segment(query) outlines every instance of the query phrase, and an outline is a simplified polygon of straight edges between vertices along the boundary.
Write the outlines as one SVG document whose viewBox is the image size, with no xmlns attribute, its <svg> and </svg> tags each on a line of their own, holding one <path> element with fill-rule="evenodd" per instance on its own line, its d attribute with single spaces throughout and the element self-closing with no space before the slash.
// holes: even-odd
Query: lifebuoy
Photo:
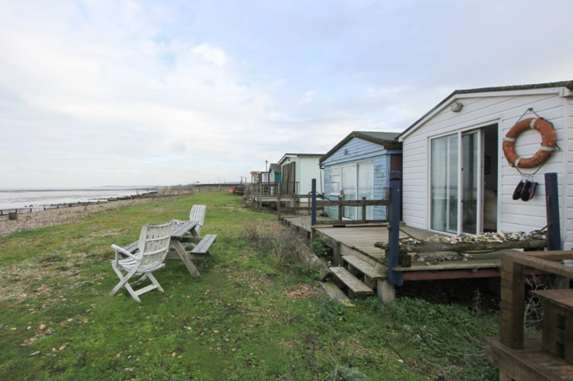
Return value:
<svg viewBox="0 0 573 381">
<path fill-rule="evenodd" d="M 537 167 L 547 161 L 556 147 L 556 142 L 557 138 L 555 130 L 552 124 L 544 118 L 529 118 L 517 122 L 508 132 L 504 138 L 503 143 L 503 150 L 506 158 L 511 166 L 525 169 Z M 523 158 L 518 156 L 515 147 L 515 143 L 519 135 L 529 129 L 535 129 L 541 134 L 542 140 L 540 149 L 531 157 Z"/>
</svg>

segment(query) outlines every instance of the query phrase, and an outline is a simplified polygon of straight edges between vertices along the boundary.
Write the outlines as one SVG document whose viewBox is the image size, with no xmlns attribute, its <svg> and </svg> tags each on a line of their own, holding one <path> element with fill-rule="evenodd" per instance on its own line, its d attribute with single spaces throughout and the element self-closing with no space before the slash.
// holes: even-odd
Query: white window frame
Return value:
<svg viewBox="0 0 573 381">
<path fill-rule="evenodd" d="M 426 174 L 427 178 L 427 195 L 426 226 L 428 231 L 448 235 L 470 234 L 463 232 L 463 152 L 462 136 L 473 131 L 478 131 L 478 150 L 480 158 L 478 161 L 478 175 L 477 206 L 477 212 L 476 233 L 479 234 L 483 233 L 483 220 L 484 216 L 483 205 L 483 188 L 484 184 L 483 171 L 483 157 L 482 153 L 483 145 L 483 128 L 493 125 L 496 125 L 498 129 L 498 188 L 501 184 L 501 178 L 500 143 L 501 125 L 499 117 L 494 119 L 481 122 L 455 130 L 431 136 L 427 138 L 426 152 L 428 165 Z M 431 204 L 431 173 L 432 165 L 431 144 L 433 139 L 454 135 L 458 134 L 458 193 L 457 208 L 457 233 L 446 232 L 435 230 L 431 228 L 431 215 L 432 211 Z M 497 230 L 499 230 L 500 222 L 500 202 L 501 198 L 498 191 L 497 206 L 498 215 L 497 222 Z"/>
</svg>

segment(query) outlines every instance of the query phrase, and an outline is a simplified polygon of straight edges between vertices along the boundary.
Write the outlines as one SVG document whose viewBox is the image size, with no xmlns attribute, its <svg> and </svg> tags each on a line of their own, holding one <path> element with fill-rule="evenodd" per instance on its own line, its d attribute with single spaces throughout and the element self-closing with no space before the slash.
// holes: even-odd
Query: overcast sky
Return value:
<svg viewBox="0 0 573 381">
<path fill-rule="evenodd" d="M 265 160 L 277 161 L 284 152 L 324 153 L 352 130 L 401 131 L 453 89 L 573 79 L 572 1 L 484 0 L 402 1 L 339 0 L 325 1 L 121 1 L 117 0 L 59 1 L 0 0 L 0 188 L 156 184 L 175 184 L 239 179 L 251 170 L 264 168 Z"/>
</svg>

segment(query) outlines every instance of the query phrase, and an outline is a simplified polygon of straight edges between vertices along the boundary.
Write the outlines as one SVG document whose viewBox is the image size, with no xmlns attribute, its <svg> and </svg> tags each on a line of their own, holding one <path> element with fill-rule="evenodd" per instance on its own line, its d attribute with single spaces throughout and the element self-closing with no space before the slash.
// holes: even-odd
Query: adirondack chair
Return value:
<svg viewBox="0 0 573 381">
<path fill-rule="evenodd" d="M 136 247 L 131 250 L 114 245 L 111 246 L 115 252 L 116 257 L 111 263 L 114 271 L 117 275 L 120 281 L 113 289 L 111 293 L 114 296 L 120 289 L 125 288 L 134 300 L 141 302 L 139 296 L 155 289 L 164 292 L 162 287 L 152 273 L 160 268 L 164 267 L 164 262 L 169 250 L 170 240 L 170 236 L 172 229 L 172 223 L 158 225 L 145 225 L 141 230 L 140 237 Z M 129 282 L 133 276 L 141 276 L 136 282 L 147 279 L 152 283 L 135 291 Z"/>
</svg>

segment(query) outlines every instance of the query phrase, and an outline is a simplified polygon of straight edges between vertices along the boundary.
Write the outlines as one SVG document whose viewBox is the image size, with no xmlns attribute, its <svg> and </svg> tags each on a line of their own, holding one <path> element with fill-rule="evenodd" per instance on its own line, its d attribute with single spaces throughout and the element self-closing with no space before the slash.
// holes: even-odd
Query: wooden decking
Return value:
<svg viewBox="0 0 573 381">
<path fill-rule="evenodd" d="M 374 246 L 375 242 L 388 242 L 388 227 L 384 224 L 348 225 L 344 227 L 334 227 L 330 225 L 321 225 L 319 218 L 318 224 L 311 228 L 310 216 L 285 216 L 280 219 L 285 223 L 308 237 L 319 237 L 337 252 L 340 257 L 347 255 L 354 255 L 368 262 L 372 265 L 385 265 L 385 251 Z M 450 261 L 433 264 L 414 264 L 408 267 L 397 267 L 396 270 L 402 272 L 405 280 L 422 280 L 445 279 L 473 278 L 494 277 L 499 276 L 500 259 L 472 259 L 470 260 L 462 260 Z M 400 233 L 401 238 L 409 235 L 421 239 L 426 239 L 436 233 L 402 225 Z"/>
<path fill-rule="evenodd" d="M 543 350 L 541 344 L 540 340 L 530 339 L 526 341 L 523 349 L 513 349 L 504 345 L 497 339 L 489 339 L 490 346 L 489 355 L 494 364 L 498 367 L 502 367 L 504 374 L 499 379 L 504 381 L 513 379 L 523 381 L 573 381 L 573 365 L 568 364 L 561 359 Z"/>
</svg>

